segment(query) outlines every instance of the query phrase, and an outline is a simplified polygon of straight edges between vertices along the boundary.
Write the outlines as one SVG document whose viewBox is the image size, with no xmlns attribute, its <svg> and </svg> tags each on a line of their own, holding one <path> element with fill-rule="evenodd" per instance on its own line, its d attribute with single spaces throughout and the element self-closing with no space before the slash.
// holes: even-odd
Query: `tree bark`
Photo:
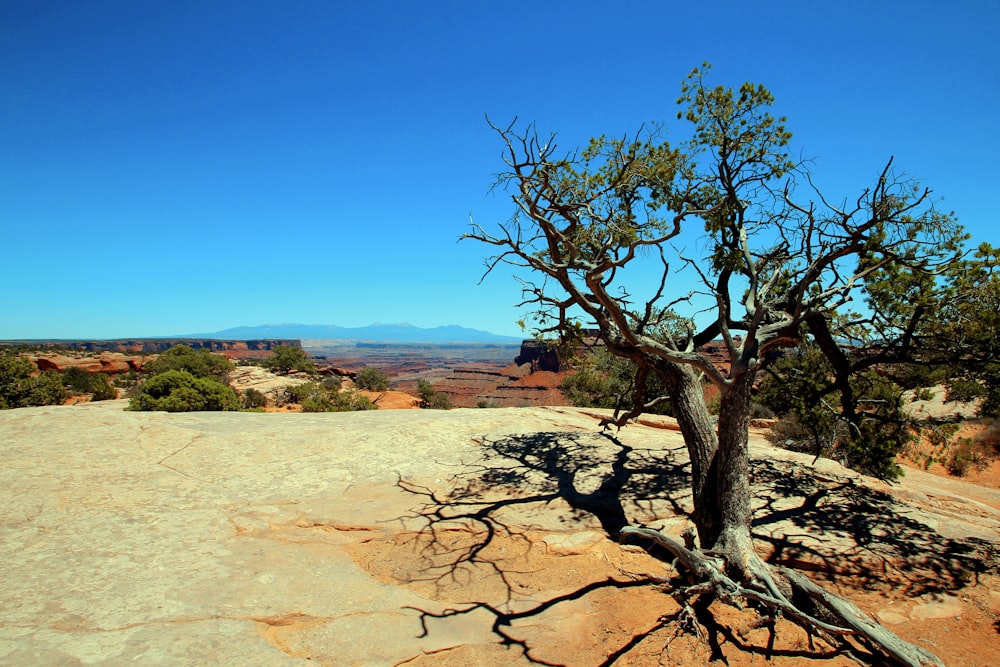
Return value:
<svg viewBox="0 0 1000 667">
<path fill-rule="evenodd" d="M 753 552 L 750 530 L 751 516 L 750 503 L 748 435 L 750 396 L 754 374 L 746 371 L 724 388 L 717 428 L 708 411 L 699 374 L 683 364 L 666 364 L 657 369 L 661 378 L 668 387 L 678 423 L 685 440 L 692 466 L 693 517 L 701 547 L 726 556 L 740 572 L 745 572 Z"/>
<path fill-rule="evenodd" d="M 716 456 L 717 484 L 715 491 L 719 497 L 721 530 L 709 548 L 714 552 L 724 555 L 730 572 L 745 577 L 751 568 L 751 560 L 755 557 L 750 530 L 752 517 L 749 466 L 748 435 L 750 402 L 754 373 L 745 371 L 736 375 L 724 389 L 720 407 L 718 430 L 719 449 Z"/>
</svg>

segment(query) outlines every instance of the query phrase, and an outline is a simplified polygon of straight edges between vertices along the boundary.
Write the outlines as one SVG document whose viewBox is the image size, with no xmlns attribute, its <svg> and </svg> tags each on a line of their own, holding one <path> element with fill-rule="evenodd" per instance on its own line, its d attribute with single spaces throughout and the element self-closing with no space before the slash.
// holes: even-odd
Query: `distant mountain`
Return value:
<svg viewBox="0 0 1000 667">
<path fill-rule="evenodd" d="M 425 328 L 418 327 L 408 324 L 374 324 L 362 327 L 343 327 L 334 325 L 274 324 L 255 326 L 242 326 L 206 334 L 193 334 L 188 337 L 213 338 L 239 340 L 273 339 L 334 340 L 394 343 L 428 343 L 432 344 L 455 343 L 516 343 L 522 341 L 520 337 L 496 335 L 490 332 L 453 325 Z"/>
</svg>

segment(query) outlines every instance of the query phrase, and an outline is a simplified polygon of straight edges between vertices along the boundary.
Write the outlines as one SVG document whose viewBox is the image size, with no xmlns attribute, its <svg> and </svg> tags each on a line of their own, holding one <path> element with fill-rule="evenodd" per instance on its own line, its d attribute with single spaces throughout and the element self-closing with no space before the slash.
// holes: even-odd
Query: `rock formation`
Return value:
<svg viewBox="0 0 1000 667">
<path fill-rule="evenodd" d="M 63 372 L 70 368 L 78 368 L 89 373 L 103 373 L 111 375 L 117 375 L 127 373 L 131 371 L 142 371 L 145 365 L 156 357 L 148 356 L 128 355 L 121 353 L 103 353 L 97 356 L 90 355 L 82 356 L 70 356 L 62 354 L 52 354 L 30 355 L 26 357 L 34 363 L 40 371 L 53 370 Z"/>
</svg>

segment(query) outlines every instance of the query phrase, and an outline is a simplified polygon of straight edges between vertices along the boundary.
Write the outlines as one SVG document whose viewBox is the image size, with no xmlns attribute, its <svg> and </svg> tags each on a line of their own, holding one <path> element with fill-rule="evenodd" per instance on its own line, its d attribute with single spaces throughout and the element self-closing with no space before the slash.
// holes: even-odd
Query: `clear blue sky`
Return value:
<svg viewBox="0 0 1000 667">
<path fill-rule="evenodd" d="M 510 202 L 487 191 L 500 167 L 500 146 L 483 119 L 535 121 L 543 133 L 556 131 L 564 148 L 601 133 L 625 134 L 652 120 L 674 121 L 680 81 L 703 60 L 714 64 L 712 83 L 762 82 L 772 90 L 803 154 L 814 157 L 817 180 L 835 197 L 854 196 L 894 154 L 899 168 L 924 180 L 978 240 L 996 244 L 1000 94 L 1000 4 L 994 0 L 786 2 L 386 1 L 35 0 L 0 3 L 0 338 L 108 338 L 208 332 L 239 325 L 294 322 L 359 326 L 378 321 L 430 326 L 454 324 L 517 335 L 519 285 L 500 273 L 478 286 L 486 247 L 457 240 L 472 213 L 484 225 L 508 219 Z"/>
</svg>

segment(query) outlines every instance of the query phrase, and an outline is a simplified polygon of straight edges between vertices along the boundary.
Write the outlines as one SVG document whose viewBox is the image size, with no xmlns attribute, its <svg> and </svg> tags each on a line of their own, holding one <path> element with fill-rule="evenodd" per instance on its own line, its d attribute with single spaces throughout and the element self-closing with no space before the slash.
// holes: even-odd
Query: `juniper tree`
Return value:
<svg viewBox="0 0 1000 667">
<path fill-rule="evenodd" d="M 525 307 L 532 312 L 540 334 L 567 338 L 592 327 L 611 354 L 631 360 L 637 371 L 632 405 L 613 420 L 620 427 L 659 401 L 669 400 L 691 459 L 691 480 L 698 545 L 692 550 L 665 535 L 630 525 L 622 533 L 642 534 L 667 548 L 702 581 L 694 587 L 728 600 L 741 598 L 772 609 L 846 649 L 840 638 L 851 634 L 903 665 L 941 664 L 935 657 L 885 631 L 844 600 L 826 593 L 793 570 L 772 568 L 757 555 L 752 544 L 748 436 L 752 391 L 762 369 L 783 349 L 810 339 L 825 355 L 842 390 L 842 415 L 863 433 L 865 414 L 853 404 L 848 379 L 860 365 L 843 343 L 862 339 L 875 352 L 861 366 L 905 360 L 940 288 L 936 277 L 960 265 L 966 236 L 952 215 L 936 210 L 929 190 L 896 173 L 892 160 L 854 195 L 828 195 L 816 189 L 805 164 L 791 158 L 786 119 L 771 115 L 772 95 L 763 85 L 745 83 L 737 89 L 706 85 L 707 66 L 694 70 L 681 87 L 678 119 L 690 123 L 691 137 L 672 145 L 656 130 L 618 138 L 600 135 L 579 151 L 560 152 L 554 135 L 540 136 L 536 128 L 490 125 L 499 135 L 506 167 L 494 186 L 510 194 L 516 210 L 511 219 L 488 230 L 474 223 L 465 237 L 493 246 L 486 273 L 505 263 L 520 268 Z M 717 425 L 706 408 L 703 377 L 715 385 L 721 398 Z M 731 361 L 720 369 L 700 348 L 721 339 Z M 834 621 L 822 621 L 793 599 L 815 600 Z M 664 396 L 647 395 L 651 375 L 666 389 Z"/>
</svg>

